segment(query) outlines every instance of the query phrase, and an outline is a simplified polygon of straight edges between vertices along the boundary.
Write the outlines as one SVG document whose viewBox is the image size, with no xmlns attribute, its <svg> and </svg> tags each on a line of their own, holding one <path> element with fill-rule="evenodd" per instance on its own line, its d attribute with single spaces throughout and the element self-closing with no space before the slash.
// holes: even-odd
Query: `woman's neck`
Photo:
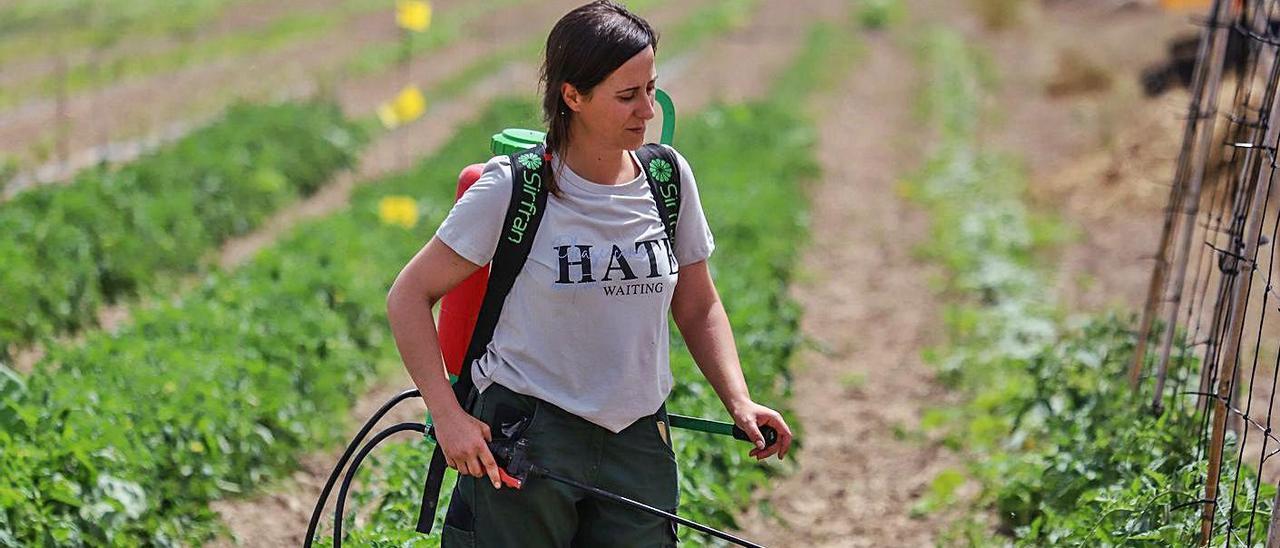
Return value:
<svg viewBox="0 0 1280 548">
<path fill-rule="evenodd" d="M 572 143 L 567 148 L 565 162 L 572 171 L 589 181 L 607 185 L 620 184 L 633 180 L 638 174 L 629 153 L 624 150 L 605 147 L 594 147 L 589 143 Z"/>
</svg>

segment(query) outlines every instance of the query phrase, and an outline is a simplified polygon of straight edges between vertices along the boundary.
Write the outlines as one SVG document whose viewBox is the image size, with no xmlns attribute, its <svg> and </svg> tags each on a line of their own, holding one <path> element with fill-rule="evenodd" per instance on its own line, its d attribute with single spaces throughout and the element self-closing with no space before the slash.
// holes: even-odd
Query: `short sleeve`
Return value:
<svg viewBox="0 0 1280 548">
<path fill-rule="evenodd" d="M 481 266 L 489 263 L 494 255 L 511 194 L 511 178 L 510 159 L 505 156 L 497 156 L 487 162 L 479 179 L 470 186 L 456 202 L 436 232 L 436 237 L 468 261 Z"/>
<path fill-rule="evenodd" d="M 677 262 L 681 266 L 692 264 L 708 259 L 715 248 L 714 239 L 702 207 L 697 184 L 690 166 L 685 158 L 673 148 L 668 146 L 676 155 L 681 179 L 681 201 L 677 224 L 675 248 Z"/>
</svg>

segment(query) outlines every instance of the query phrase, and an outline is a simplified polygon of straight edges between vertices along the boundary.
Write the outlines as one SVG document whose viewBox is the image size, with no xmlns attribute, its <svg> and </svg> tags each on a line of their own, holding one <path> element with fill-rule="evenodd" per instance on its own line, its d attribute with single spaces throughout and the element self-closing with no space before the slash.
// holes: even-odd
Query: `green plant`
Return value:
<svg viewBox="0 0 1280 548">
<path fill-rule="evenodd" d="M 1037 250 L 1061 240 L 1065 231 L 1025 207 L 1024 176 L 1011 159 L 984 149 L 977 135 L 983 116 L 980 99 L 984 86 L 978 59 L 957 35 L 935 31 L 924 48 L 924 65 L 931 77 L 924 96 L 932 124 L 942 128 L 942 139 L 919 172 L 901 188 L 905 195 L 926 207 L 932 217 L 931 237 L 922 254 L 945 266 L 948 276 L 943 291 L 951 300 L 943 314 L 950 340 L 926 355 L 950 387 L 966 397 L 963 404 L 930 411 L 921 425 L 945 433 L 947 445 L 972 457 L 967 474 L 982 483 L 978 506 L 992 511 L 1003 539 L 992 539 L 980 516 L 963 517 L 945 538 L 983 544 L 1009 542 L 1029 546 L 1185 545 L 1197 541 L 1204 462 L 1196 449 L 1203 417 L 1187 406 L 1174 406 L 1157 418 L 1129 387 L 1126 373 L 1135 341 L 1132 316 L 1112 313 L 1068 320 L 1047 290 L 1046 275 Z M 1242 510 L 1228 517 L 1224 511 L 1214 544 L 1224 544 L 1227 521 L 1237 530 L 1263 530 L 1275 489 L 1267 484 L 1255 489 L 1257 473 L 1243 465 L 1233 503 Z M 1200 366 L 1193 355 L 1176 356 L 1165 398 L 1181 398 L 1174 388 L 1192 377 Z M 1234 451 L 1229 449 L 1225 469 L 1235 479 Z M 1138 394 L 1152 394 L 1149 382 Z M 928 496 L 919 509 L 933 505 Z"/>
<path fill-rule="evenodd" d="M 16 175 L 18 170 L 18 165 L 16 160 L 10 157 L 4 156 L 0 156 L 0 194 L 3 194 L 6 188 Z"/>
<path fill-rule="evenodd" d="M 855 15 L 860 26 L 867 29 L 883 29 L 901 20 L 905 15 L 905 9 L 900 0 L 861 0 Z"/>
<path fill-rule="evenodd" d="M 862 389 L 866 384 L 866 374 L 859 371 L 849 372 L 842 375 L 840 379 L 841 386 L 847 391 L 857 391 Z"/>
<path fill-rule="evenodd" d="M 426 222 L 409 229 L 380 221 L 377 204 L 386 193 L 422 195 L 424 215 L 439 221 L 453 195 L 455 161 L 485 139 L 497 124 L 522 119 L 528 107 L 504 103 L 461 132 L 453 143 L 416 169 L 355 192 L 350 211 L 301 224 L 236 272 L 212 272 L 194 289 L 176 297 L 157 295 L 154 306 L 135 310 L 133 322 L 114 334 L 91 332 L 81 346 L 54 348 L 23 383 L 0 383 L 0 487 L 0 537 L 34 545 L 193 544 L 213 536 L 220 528 L 208 504 L 212 500 L 250 490 L 294 465 L 299 451 L 334 443 L 343 432 L 351 394 L 360 393 L 378 365 L 394 358 L 394 346 L 385 333 L 385 294 L 398 268 L 431 236 Z"/>
<path fill-rule="evenodd" d="M 340 169 L 351 165 L 365 137 L 333 105 L 322 102 L 263 106 L 241 105 L 230 108 L 223 118 L 173 144 L 118 169 L 87 169 L 68 185 L 49 185 L 23 191 L 0 210 L 0 231 L 7 236 L 0 244 L 0 302 L 5 302 L 6 314 L 0 317 L 0 355 L 11 344 L 21 344 L 91 325 L 99 308 L 138 293 L 166 275 L 198 269 L 204 253 L 226 239 L 253 229 L 282 204 L 315 191 Z"/>
</svg>

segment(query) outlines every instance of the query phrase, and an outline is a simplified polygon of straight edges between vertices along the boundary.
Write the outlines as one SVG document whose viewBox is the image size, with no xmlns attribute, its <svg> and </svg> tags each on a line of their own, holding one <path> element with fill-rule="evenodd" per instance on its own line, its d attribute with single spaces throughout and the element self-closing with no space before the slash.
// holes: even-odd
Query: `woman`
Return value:
<svg viewBox="0 0 1280 548">
<path fill-rule="evenodd" d="M 683 187 L 674 245 L 669 241 L 634 150 L 642 146 L 647 122 L 654 117 L 656 35 L 647 22 L 614 3 L 600 0 L 573 10 L 559 21 L 548 36 L 543 71 L 543 114 L 549 128 L 546 151 L 552 165 L 548 201 L 528 258 L 508 296 L 487 352 L 469 366 L 479 395 L 469 413 L 458 402 L 448 382 L 430 309 L 438 299 L 493 257 L 512 188 L 510 158 L 496 156 L 454 206 L 436 234 L 399 274 L 388 296 L 388 314 L 404 364 L 427 402 L 447 464 L 460 472 L 441 539 L 445 546 L 673 546 L 675 529 L 667 520 L 610 503 L 549 481 L 531 481 L 521 489 L 501 489 L 497 466 L 486 444 L 516 417 L 526 418 L 522 435 L 530 440 L 531 461 L 584 482 L 672 512 L 679 505 L 676 468 L 663 404 L 671 388 L 667 315 L 671 312 L 695 360 L 735 421 L 756 443 L 754 458 L 785 457 L 793 436 L 780 414 L 750 400 L 730 328 L 705 262 L 714 247 L 689 165 L 677 156 Z M 759 430 L 766 424 L 778 430 L 779 442 L 766 447 Z M 646 291 L 617 291 L 617 287 L 641 277 Z"/>
</svg>

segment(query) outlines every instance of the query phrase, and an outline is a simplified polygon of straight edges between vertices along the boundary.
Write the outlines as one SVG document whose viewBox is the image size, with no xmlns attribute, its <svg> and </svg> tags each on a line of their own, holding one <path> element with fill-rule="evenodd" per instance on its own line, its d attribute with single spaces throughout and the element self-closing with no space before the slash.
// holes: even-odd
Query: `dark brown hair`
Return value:
<svg viewBox="0 0 1280 548">
<path fill-rule="evenodd" d="M 564 102 L 561 89 L 564 83 L 569 83 L 582 94 L 590 94 L 595 87 L 628 60 L 648 47 L 657 49 L 658 37 L 647 21 L 610 0 L 596 0 L 573 10 L 560 19 L 552 29 L 547 39 L 540 80 L 544 84 L 542 104 L 543 117 L 548 129 L 546 141 L 547 151 L 563 158 L 568 146 L 570 122 L 574 113 Z M 562 196 L 554 174 L 547 182 L 549 191 L 556 196 Z"/>
</svg>

